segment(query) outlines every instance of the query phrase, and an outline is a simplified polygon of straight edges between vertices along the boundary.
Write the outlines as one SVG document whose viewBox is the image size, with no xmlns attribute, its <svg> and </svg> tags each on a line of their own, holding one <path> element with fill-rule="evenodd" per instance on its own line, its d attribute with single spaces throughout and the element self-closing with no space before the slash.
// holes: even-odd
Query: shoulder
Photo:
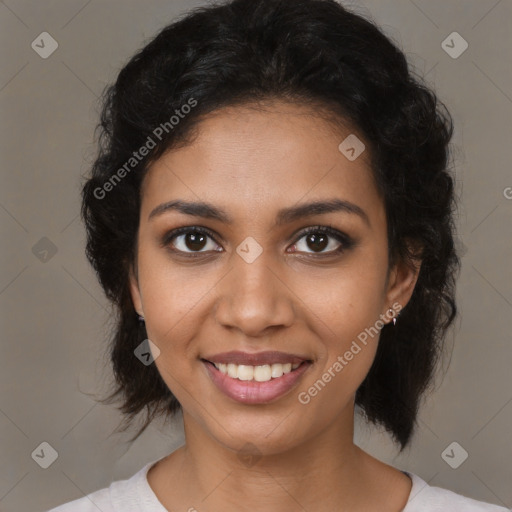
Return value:
<svg viewBox="0 0 512 512">
<path fill-rule="evenodd" d="M 165 510 L 156 498 L 148 484 L 146 476 L 149 469 L 156 461 L 152 461 L 146 465 L 128 479 L 115 481 L 111 483 L 109 487 L 104 488 L 91 493 L 83 497 L 56 507 L 46 512 L 99 512 L 125 512 L 129 510 L 149 510 L 158 512 Z"/>
<path fill-rule="evenodd" d="M 412 473 L 407 473 L 412 480 L 412 487 L 409 499 L 405 507 L 402 512 L 450 512 L 454 511 L 475 512 L 509 512 L 509 509 L 496 505 L 480 501 L 464 496 L 443 488 L 435 487 L 429 485 L 417 475 Z"/>
<path fill-rule="evenodd" d="M 114 512 L 115 509 L 110 498 L 110 490 L 112 486 L 119 482 L 114 482 L 110 487 L 99 490 L 89 494 L 83 497 L 61 505 L 48 511 L 49 512 L 98 512 L 98 509 L 104 512 Z"/>
</svg>

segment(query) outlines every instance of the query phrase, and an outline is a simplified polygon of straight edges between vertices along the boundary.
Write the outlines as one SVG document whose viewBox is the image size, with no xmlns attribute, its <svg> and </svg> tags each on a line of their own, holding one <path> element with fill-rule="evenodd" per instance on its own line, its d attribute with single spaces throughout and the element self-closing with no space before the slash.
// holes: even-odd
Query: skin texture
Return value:
<svg viewBox="0 0 512 512">
<path fill-rule="evenodd" d="M 337 148 L 347 135 L 358 131 L 348 129 L 343 133 L 312 110 L 295 104 L 276 101 L 259 108 L 249 105 L 219 109 L 201 122 L 192 144 L 166 153 L 151 166 L 143 182 L 137 265 L 130 282 L 134 308 L 145 317 L 148 337 L 161 351 L 155 363 L 163 379 L 183 406 L 186 444 L 155 465 L 148 473 L 148 482 L 168 510 L 281 511 L 399 511 L 405 506 L 412 484 L 406 475 L 363 452 L 353 443 L 354 395 L 373 362 L 378 341 L 377 335 L 307 404 L 299 403 L 298 394 L 309 389 L 350 347 L 359 334 L 372 325 L 396 302 L 405 308 L 419 274 L 402 263 L 389 268 L 385 210 L 368 166 L 368 150 L 351 162 Z M 253 405 L 241 404 L 225 396 L 213 385 L 200 357 L 232 350 L 251 352 L 274 350 L 302 355 L 313 361 L 294 389 L 271 403 Z M 279 209 L 318 200 L 338 198 L 357 204 L 367 215 L 368 223 L 359 215 L 340 211 L 313 215 L 281 225 L 274 223 Z M 171 210 L 148 220 L 150 212 L 160 204 L 175 199 L 210 202 L 234 218 L 232 225 Z M 327 247 L 316 249 L 300 231 L 310 226 L 331 226 L 355 241 L 340 254 L 333 253 L 341 244 L 330 235 Z M 217 239 L 207 238 L 203 249 L 187 244 L 183 234 L 163 248 L 159 242 L 170 230 L 184 226 L 201 226 L 212 230 Z M 248 264 L 235 250 L 248 237 L 253 237 L 262 248 L 261 256 Z M 201 257 L 195 259 L 173 253 L 171 247 L 190 253 L 202 251 Z M 251 457 L 240 458 L 241 447 Z M 329 257 L 314 255 L 332 251 Z"/>
</svg>

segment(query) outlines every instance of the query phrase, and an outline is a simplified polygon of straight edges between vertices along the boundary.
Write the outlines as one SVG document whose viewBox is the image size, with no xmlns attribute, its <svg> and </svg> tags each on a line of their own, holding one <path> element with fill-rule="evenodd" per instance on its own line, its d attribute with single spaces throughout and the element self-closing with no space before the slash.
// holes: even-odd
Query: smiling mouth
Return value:
<svg viewBox="0 0 512 512">
<path fill-rule="evenodd" d="M 270 403 L 279 399 L 296 387 L 313 364 L 312 360 L 297 356 L 267 352 L 266 354 L 250 355 L 242 355 L 234 353 L 228 353 L 211 357 L 214 361 L 204 358 L 200 358 L 213 384 L 226 396 L 237 402 L 249 405 Z M 241 362 L 247 363 L 251 362 L 260 363 L 255 365 L 245 364 L 237 364 Z M 276 359 L 282 361 L 275 363 Z"/>
<path fill-rule="evenodd" d="M 300 363 L 277 363 L 254 366 L 230 363 L 221 363 L 213 362 L 203 359 L 203 361 L 214 366 L 219 372 L 233 379 L 244 381 L 267 382 L 271 380 L 279 378 L 298 369 L 302 365 L 311 363 L 311 361 L 303 361 Z"/>
</svg>

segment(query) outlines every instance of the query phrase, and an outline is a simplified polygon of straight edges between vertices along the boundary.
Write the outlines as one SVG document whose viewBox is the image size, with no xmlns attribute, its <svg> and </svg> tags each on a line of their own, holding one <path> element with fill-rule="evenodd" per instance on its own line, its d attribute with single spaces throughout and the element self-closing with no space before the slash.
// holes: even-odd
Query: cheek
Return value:
<svg viewBox="0 0 512 512">
<path fill-rule="evenodd" d="M 164 364 L 170 367 L 175 360 L 184 360 L 183 355 L 187 350 L 186 340 L 192 339 L 199 321 L 198 316 L 201 302 L 207 299 L 208 293 L 212 293 L 212 284 L 195 273 L 179 270 L 176 265 L 172 266 L 164 256 L 147 251 L 139 256 L 139 279 L 145 315 L 148 338 L 156 344 L 160 350 L 162 357 L 172 353 L 172 357 L 163 357 L 156 364 Z"/>
<path fill-rule="evenodd" d="M 359 279 L 344 279 L 343 285 L 339 281 L 329 289 L 327 301 L 322 302 L 320 298 L 308 305 L 318 315 L 317 334 L 321 342 L 316 348 L 318 358 L 316 369 L 299 389 L 297 395 L 300 402 L 315 411 L 312 416 L 325 421 L 333 420 L 336 416 L 351 400 L 366 376 L 374 360 L 379 338 L 380 330 L 375 327 L 380 315 L 380 302 L 374 285 L 364 283 Z"/>
<path fill-rule="evenodd" d="M 340 335 L 339 342 L 345 341 L 347 337 L 353 337 L 366 328 L 374 324 L 382 312 L 385 286 L 385 270 L 379 266 L 361 263 L 344 267 L 322 280 L 315 280 L 315 287 L 311 282 L 303 281 L 304 288 L 302 292 L 304 297 L 308 297 L 306 304 L 325 325 L 327 332 L 331 331 L 331 335 Z M 309 293 L 305 294 L 308 287 Z"/>
<path fill-rule="evenodd" d="M 317 334 L 322 343 L 318 351 L 320 373 L 330 370 L 338 376 L 334 380 L 347 383 L 347 379 L 357 385 L 363 380 L 373 361 L 377 347 L 380 331 L 383 325 L 380 316 L 383 311 L 383 304 L 385 285 L 386 267 L 379 258 L 356 258 L 351 264 L 341 268 L 315 288 L 315 292 L 308 295 L 307 307 L 313 314 L 310 318 L 316 318 Z M 355 391 L 352 386 L 348 386 L 346 391 Z M 332 366 L 337 362 L 336 367 Z"/>
</svg>

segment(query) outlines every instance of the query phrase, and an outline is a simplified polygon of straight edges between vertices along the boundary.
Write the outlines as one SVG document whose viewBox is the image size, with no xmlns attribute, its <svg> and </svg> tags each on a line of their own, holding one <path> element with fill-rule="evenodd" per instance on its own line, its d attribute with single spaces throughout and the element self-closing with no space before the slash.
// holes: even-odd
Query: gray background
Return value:
<svg viewBox="0 0 512 512">
<path fill-rule="evenodd" d="M 168 454 L 183 441 L 179 420 L 173 429 L 157 422 L 134 444 L 127 443 L 130 433 L 110 435 L 121 419 L 115 407 L 96 404 L 89 394 L 104 396 L 111 378 L 106 349 L 109 307 L 84 256 L 84 232 L 78 216 L 81 175 L 86 172 L 94 156 L 93 131 L 97 118 L 97 97 L 131 55 L 158 30 L 188 8 L 205 2 L 166 0 L 139 1 L 61 0 L 33 1 L 7 0 L 0 2 L 0 147 L 2 178 L 0 216 L 2 239 L 0 290 L 2 353 L 0 360 L 0 510 L 7 512 L 41 511 L 106 486 L 113 480 L 129 477 L 146 463 Z M 417 473 L 428 482 L 483 500 L 512 507 L 512 406 L 510 322 L 512 311 L 511 247 L 512 177 L 510 172 L 512 7 L 511 0 L 399 0 L 384 2 L 369 0 L 352 2 L 357 11 L 371 17 L 404 49 L 411 63 L 434 87 L 453 115 L 456 127 L 453 145 L 453 160 L 461 202 L 458 214 L 459 245 L 465 255 L 457 294 L 462 315 L 449 338 L 455 345 L 446 375 L 423 406 L 413 447 L 399 457 L 386 434 L 357 422 L 357 443 L 376 456 L 397 467 Z M 51 56 L 43 60 L 30 45 L 44 30 L 50 33 L 60 46 Z M 440 45 L 455 30 L 470 44 L 467 50 L 455 60 Z M 447 464 L 441 454 L 455 440 L 470 456 L 455 470 Z M 41 468 L 31 454 L 45 441 L 58 452 L 58 457 L 48 469 Z M 461 448 L 456 446 L 450 461 L 461 459 Z"/>
</svg>

